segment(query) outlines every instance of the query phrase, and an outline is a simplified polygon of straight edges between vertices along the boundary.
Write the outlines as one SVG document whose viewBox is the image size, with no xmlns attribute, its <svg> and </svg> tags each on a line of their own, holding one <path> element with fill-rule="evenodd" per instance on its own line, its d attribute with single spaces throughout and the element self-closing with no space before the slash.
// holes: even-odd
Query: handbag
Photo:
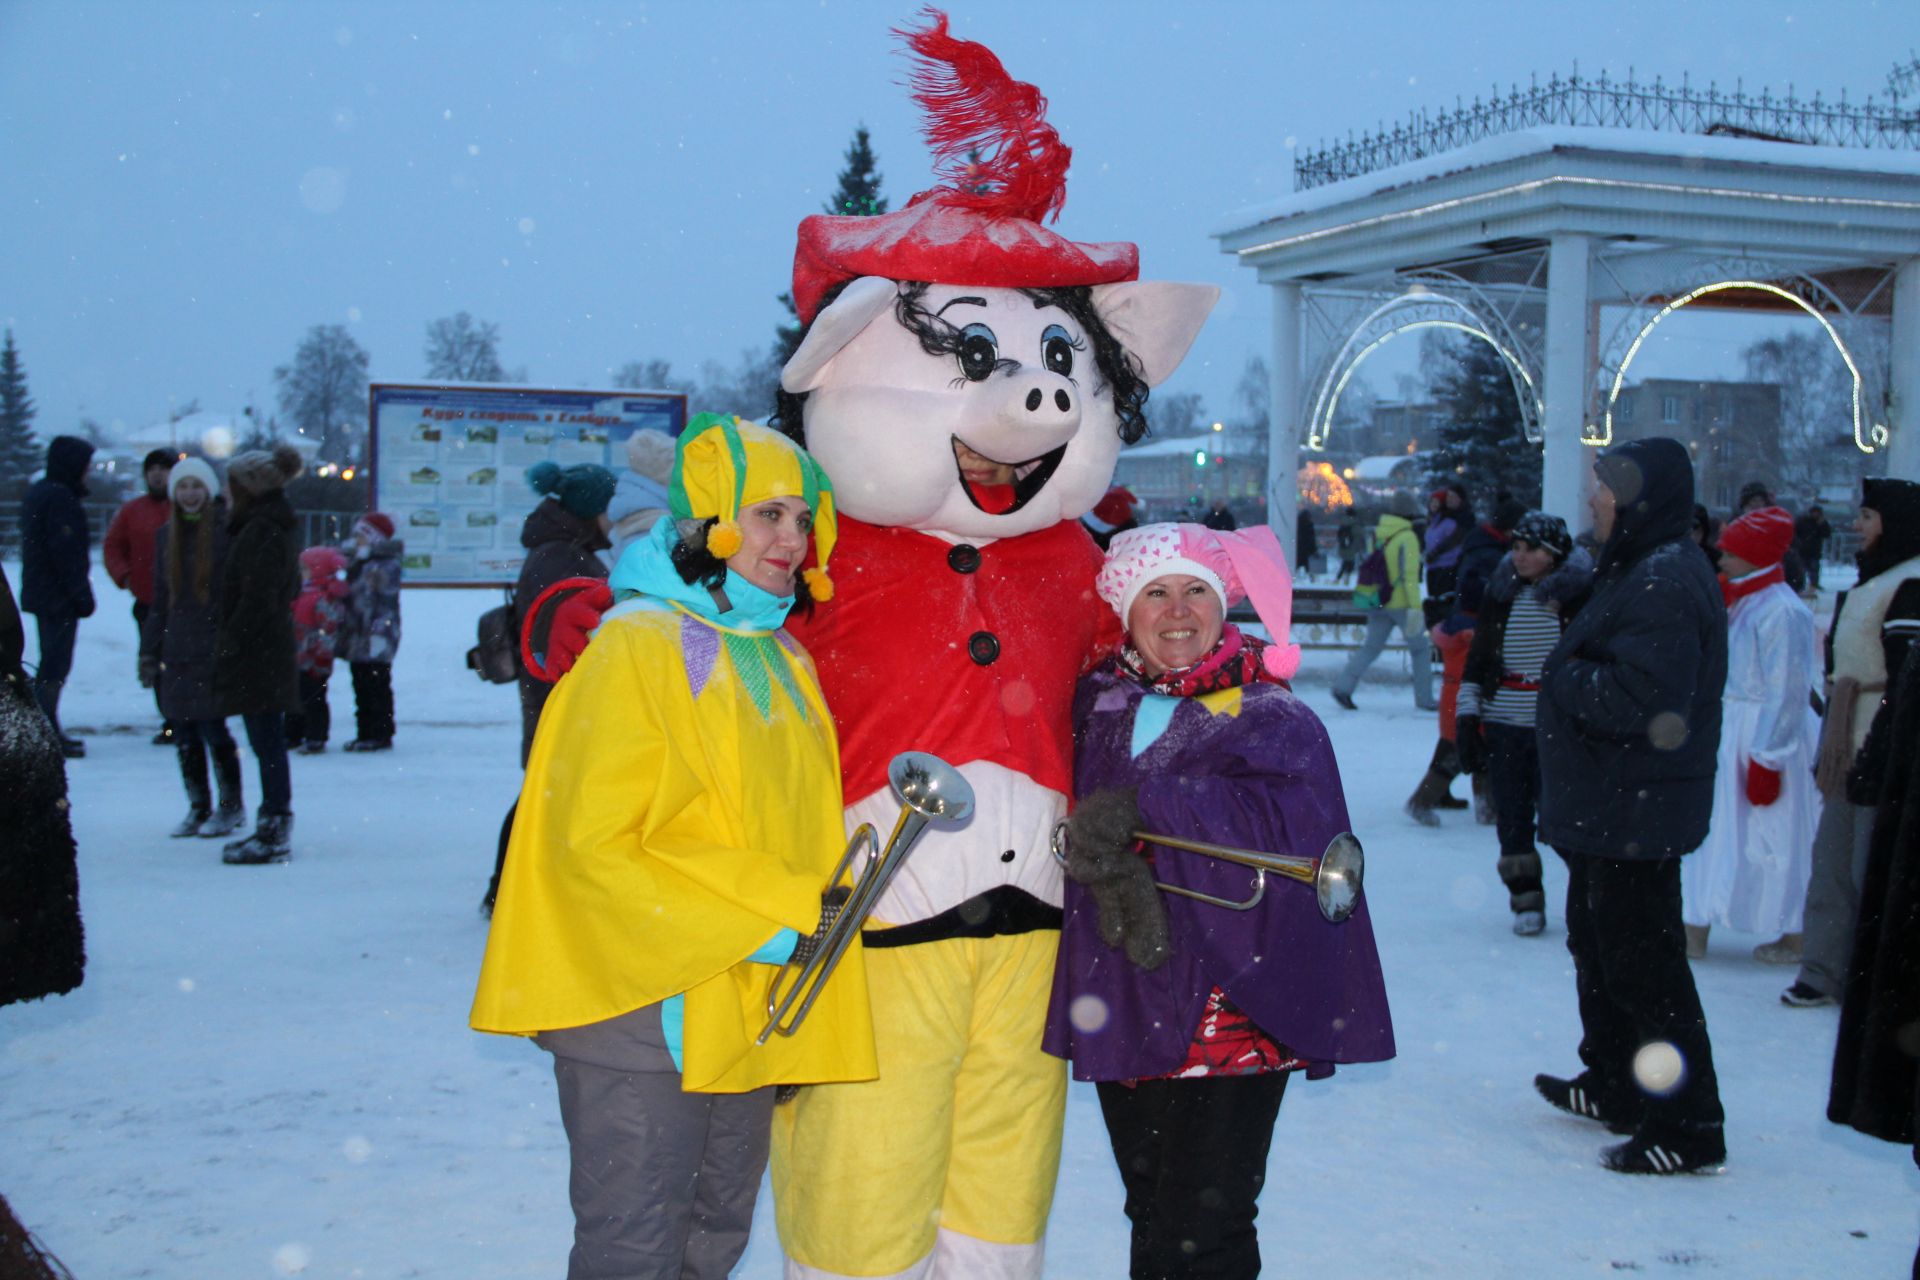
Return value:
<svg viewBox="0 0 1920 1280">
<path fill-rule="evenodd" d="M 487 682 L 499 684 L 514 683 L 521 674 L 517 620 L 510 601 L 486 611 L 480 615 L 477 625 L 477 644 L 466 652 L 466 665 Z"/>
<path fill-rule="evenodd" d="M 1382 607 L 1384 590 L 1391 584 L 1383 548 L 1376 548 L 1358 566 L 1351 598 L 1353 606 L 1364 609 L 1378 609 Z"/>
</svg>

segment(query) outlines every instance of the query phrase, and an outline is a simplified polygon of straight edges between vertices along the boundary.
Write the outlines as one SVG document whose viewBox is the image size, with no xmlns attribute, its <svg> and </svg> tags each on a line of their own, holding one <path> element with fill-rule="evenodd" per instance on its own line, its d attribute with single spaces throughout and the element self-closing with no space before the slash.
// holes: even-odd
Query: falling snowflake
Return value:
<svg viewBox="0 0 1920 1280">
<path fill-rule="evenodd" d="M 1680 1086 L 1686 1075 L 1684 1062 L 1675 1045 L 1665 1041 L 1652 1041 L 1642 1046 L 1636 1053 L 1633 1062 L 1633 1073 L 1637 1083 L 1647 1093 L 1663 1096 L 1670 1094 Z"/>
<path fill-rule="evenodd" d="M 1088 994 L 1074 998 L 1069 1007 L 1069 1020 L 1076 1030 L 1089 1034 L 1101 1031 L 1108 1023 L 1110 1014 L 1106 1002 L 1098 996 Z"/>
</svg>

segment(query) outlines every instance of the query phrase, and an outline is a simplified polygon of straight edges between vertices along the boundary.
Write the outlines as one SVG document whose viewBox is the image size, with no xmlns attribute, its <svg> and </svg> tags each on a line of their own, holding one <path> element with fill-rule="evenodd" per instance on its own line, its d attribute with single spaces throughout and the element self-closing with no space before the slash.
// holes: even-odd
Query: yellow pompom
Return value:
<svg viewBox="0 0 1920 1280">
<path fill-rule="evenodd" d="M 738 552 L 742 545 L 742 536 L 738 524 L 731 520 L 722 520 L 714 525 L 707 533 L 706 542 L 706 550 L 717 559 L 726 560 Z"/>
<path fill-rule="evenodd" d="M 816 567 L 807 569 L 801 574 L 810 594 L 814 601 L 823 603 L 831 600 L 834 593 L 833 582 L 825 570 Z"/>
</svg>

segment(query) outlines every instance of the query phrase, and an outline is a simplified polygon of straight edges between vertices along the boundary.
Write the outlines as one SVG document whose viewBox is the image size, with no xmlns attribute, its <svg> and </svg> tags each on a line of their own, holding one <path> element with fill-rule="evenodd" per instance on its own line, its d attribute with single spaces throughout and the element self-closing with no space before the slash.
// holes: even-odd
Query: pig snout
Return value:
<svg viewBox="0 0 1920 1280">
<path fill-rule="evenodd" d="M 1079 428 L 1081 412 L 1075 386 L 1056 374 L 1038 371 L 1017 371 L 993 382 L 986 410 L 985 434 L 969 443 L 994 457 L 1031 458 L 1067 443 Z"/>
</svg>

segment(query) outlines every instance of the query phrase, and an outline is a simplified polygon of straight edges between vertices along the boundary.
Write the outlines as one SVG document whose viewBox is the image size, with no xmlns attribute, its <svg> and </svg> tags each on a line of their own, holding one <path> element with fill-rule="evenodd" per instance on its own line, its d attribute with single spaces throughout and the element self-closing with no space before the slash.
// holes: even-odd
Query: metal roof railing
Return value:
<svg viewBox="0 0 1920 1280">
<path fill-rule="evenodd" d="M 1451 150 L 1494 136 L 1535 127 L 1558 125 L 1610 127 L 1750 138 L 1839 147 L 1920 150 L 1920 109 L 1868 99 L 1850 104 L 1843 91 L 1838 101 L 1798 98 L 1790 87 L 1783 97 L 1765 89 L 1751 95 L 1738 86 L 1726 93 L 1713 84 L 1695 89 L 1684 77 L 1680 85 L 1621 80 L 1582 78 L 1576 70 L 1570 77 L 1532 83 L 1437 111 L 1419 110 L 1403 123 L 1295 153 L 1295 190 L 1304 190 Z"/>
</svg>

